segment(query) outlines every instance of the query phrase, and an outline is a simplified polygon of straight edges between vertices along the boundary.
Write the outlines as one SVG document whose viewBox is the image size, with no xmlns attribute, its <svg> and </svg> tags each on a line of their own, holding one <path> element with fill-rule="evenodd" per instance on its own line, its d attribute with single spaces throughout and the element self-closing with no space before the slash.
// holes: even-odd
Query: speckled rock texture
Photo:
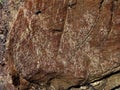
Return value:
<svg viewBox="0 0 120 90">
<path fill-rule="evenodd" d="M 14 17 L 14 22 L 12 22 L 11 28 L 8 35 L 6 46 L 6 60 L 8 61 L 8 65 L 14 86 L 15 86 L 21 90 L 29 90 L 30 88 L 33 90 L 39 90 L 43 89 L 50 90 L 67 90 L 77 85 L 84 85 L 89 83 L 94 82 L 103 78 L 107 75 L 120 71 L 120 0 L 25 0 L 24 4 L 19 7 L 17 13 L 13 12 L 16 17 Z"/>
<path fill-rule="evenodd" d="M 11 12 L 17 11 L 17 8 L 16 7 L 21 5 L 18 4 L 16 5 L 17 2 L 16 2 L 13 4 L 11 4 L 11 0 L 2 0 L 2 1 L 0 0 L 0 90 L 15 90 L 13 83 L 12 85 L 12 80 L 10 74 L 9 76 L 9 71 L 8 67 L 7 62 L 5 59 L 6 54 L 5 56 L 4 53 L 5 55 L 5 46 L 7 34 L 10 29 L 10 27 L 13 26 L 9 23 L 12 23 L 14 18 L 15 12 L 14 14 Z M 13 8 L 15 9 L 12 9 Z"/>
</svg>

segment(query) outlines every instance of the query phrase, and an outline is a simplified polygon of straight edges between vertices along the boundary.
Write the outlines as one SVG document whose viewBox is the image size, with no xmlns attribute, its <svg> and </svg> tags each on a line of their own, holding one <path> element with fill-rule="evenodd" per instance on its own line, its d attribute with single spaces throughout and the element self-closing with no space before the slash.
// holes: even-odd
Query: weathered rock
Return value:
<svg viewBox="0 0 120 90">
<path fill-rule="evenodd" d="M 20 5 L 19 3 L 22 3 L 21 0 L 20 1 L 18 0 L 15 2 L 15 0 L 0 0 L 0 90 L 13 90 L 15 89 L 12 83 L 11 76 L 9 75 L 7 62 L 6 61 L 4 57 L 5 57 L 4 52 L 5 54 L 5 47 L 6 39 L 8 31 L 11 27 L 12 25 L 10 24 L 14 22 L 15 15 L 18 9 L 17 7 L 21 6 Z M 12 3 L 13 2 L 15 3 Z"/>
<path fill-rule="evenodd" d="M 29 83 L 38 84 L 35 88 L 40 88 L 37 86 L 44 86 L 49 88 L 49 86 L 54 86 L 55 90 L 62 90 L 67 89 L 75 85 L 81 85 L 92 82 L 101 78 L 107 75 L 120 70 L 120 23 L 120 0 L 26 0 L 23 6 L 19 10 L 15 21 L 12 26 L 13 26 L 10 31 L 7 44 L 7 53 L 6 51 L 7 58 L 6 58 L 9 62 L 9 66 L 11 73 L 14 86 L 18 86 L 22 84 L 21 90 L 24 88 L 29 88 Z"/>
<path fill-rule="evenodd" d="M 106 80 L 106 84 L 104 89 L 107 90 L 120 90 L 120 73 L 113 75 L 107 79 Z"/>
</svg>

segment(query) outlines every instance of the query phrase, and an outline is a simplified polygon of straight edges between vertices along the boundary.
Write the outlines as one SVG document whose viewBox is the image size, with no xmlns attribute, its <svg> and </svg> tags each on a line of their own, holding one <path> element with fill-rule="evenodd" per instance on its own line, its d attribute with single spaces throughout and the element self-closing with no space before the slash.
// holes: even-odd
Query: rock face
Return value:
<svg viewBox="0 0 120 90">
<path fill-rule="evenodd" d="M 14 86 L 13 85 L 11 80 L 11 76 L 9 75 L 7 62 L 4 57 L 5 57 L 5 46 L 7 34 L 10 28 L 12 23 L 14 20 L 13 20 L 15 15 L 16 14 L 12 12 L 18 11 L 17 10 L 16 6 L 17 7 L 21 6 L 18 4 L 17 5 L 15 4 L 19 2 L 18 1 L 13 4 L 10 2 L 14 2 L 11 0 L 0 0 L 0 90 L 15 90 Z"/>
<path fill-rule="evenodd" d="M 23 6 L 20 7 L 14 22 L 8 36 L 7 43 L 6 60 L 8 60 L 9 67 L 13 82 L 14 85 L 22 90 L 31 88 L 30 85 L 36 84 L 36 90 L 38 90 L 38 86 L 42 87 L 42 86 L 47 88 L 47 90 L 54 90 L 53 87 L 57 90 L 63 90 L 70 89 L 70 87 L 77 85 L 83 85 L 100 79 L 107 75 L 115 72 L 120 70 L 120 11 L 120 0 L 26 0 Z"/>
</svg>

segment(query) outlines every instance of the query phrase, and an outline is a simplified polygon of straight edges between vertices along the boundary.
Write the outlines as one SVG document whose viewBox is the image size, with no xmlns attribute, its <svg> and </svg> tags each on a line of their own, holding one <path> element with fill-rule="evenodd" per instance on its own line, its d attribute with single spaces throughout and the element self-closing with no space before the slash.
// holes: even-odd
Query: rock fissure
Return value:
<svg viewBox="0 0 120 90">
<path fill-rule="evenodd" d="M 100 3 L 99 7 L 99 11 L 101 11 L 101 9 L 105 0 L 101 0 Z"/>
</svg>

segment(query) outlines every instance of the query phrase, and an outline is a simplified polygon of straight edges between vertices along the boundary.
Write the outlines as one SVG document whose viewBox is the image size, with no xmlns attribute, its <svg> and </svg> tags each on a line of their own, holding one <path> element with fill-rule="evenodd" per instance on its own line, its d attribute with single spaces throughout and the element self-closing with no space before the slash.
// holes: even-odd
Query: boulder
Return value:
<svg viewBox="0 0 120 90">
<path fill-rule="evenodd" d="M 105 77 L 105 76 L 110 74 L 116 72 L 120 71 L 120 11 L 120 0 L 26 0 L 17 13 L 14 23 L 12 23 L 12 27 L 9 32 L 6 45 L 6 60 L 8 61 L 10 72 L 14 85 L 22 90 L 27 89 L 32 87 L 29 85 L 33 85 L 39 90 L 38 86 L 47 88 L 47 90 L 64 90 L 72 88 L 73 86 L 80 85 L 88 84 L 95 81 Z"/>
</svg>

